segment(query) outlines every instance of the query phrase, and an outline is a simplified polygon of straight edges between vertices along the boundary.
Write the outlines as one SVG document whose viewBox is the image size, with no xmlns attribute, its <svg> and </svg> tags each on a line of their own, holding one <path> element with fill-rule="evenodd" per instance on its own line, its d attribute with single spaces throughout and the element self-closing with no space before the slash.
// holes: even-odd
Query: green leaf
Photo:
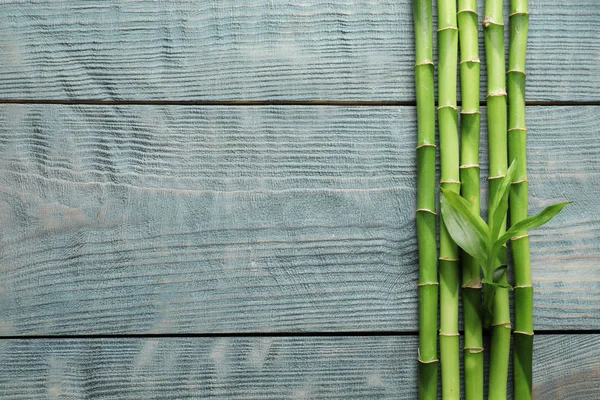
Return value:
<svg viewBox="0 0 600 400">
<path fill-rule="evenodd" d="M 494 270 L 493 275 L 493 282 L 498 283 L 500 283 L 500 279 L 502 279 L 503 275 L 507 272 L 508 268 L 508 266 L 506 265 L 502 265 Z"/>
<path fill-rule="evenodd" d="M 496 251 L 496 253 L 492 255 L 494 257 L 489 259 L 492 261 L 491 265 L 487 265 L 489 270 L 484 272 L 484 277 L 494 276 L 495 272 L 500 268 L 507 266 L 507 250 L 504 246 L 500 246 Z"/>
<path fill-rule="evenodd" d="M 547 223 L 554 217 L 566 206 L 573 202 L 558 203 L 560 204 L 551 205 L 535 216 L 529 217 L 515 224 L 504 234 L 496 240 L 492 248 L 492 256 L 498 252 L 502 245 L 508 241 L 511 238 L 516 235 L 539 227 Z"/>
<path fill-rule="evenodd" d="M 481 217 L 470 210 L 470 204 L 456 193 L 442 188 L 441 210 L 443 221 L 452 239 L 467 253 L 473 257 L 483 266 L 487 265 L 487 254 L 489 239 L 489 229 Z"/>
<path fill-rule="evenodd" d="M 513 290 L 513 288 L 510 284 L 491 281 L 486 279 L 483 279 L 482 282 L 483 283 L 487 285 L 500 288 L 504 288 L 508 289 Z"/>
<path fill-rule="evenodd" d="M 512 182 L 517 169 L 517 158 L 511 164 L 507 171 L 506 175 L 502 179 L 491 204 L 492 206 L 492 217 L 490 221 L 490 228 L 492 240 L 498 239 L 502 227 L 507 218 L 508 204 L 508 199 Z"/>
</svg>

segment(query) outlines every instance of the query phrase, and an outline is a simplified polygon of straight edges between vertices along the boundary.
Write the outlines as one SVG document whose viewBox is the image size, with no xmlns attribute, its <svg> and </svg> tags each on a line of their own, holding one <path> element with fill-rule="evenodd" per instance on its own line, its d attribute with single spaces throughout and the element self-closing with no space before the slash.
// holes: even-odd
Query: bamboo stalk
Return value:
<svg viewBox="0 0 600 400">
<path fill-rule="evenodd" d="M 514 224 L 528 217 L 528 186 L 526 166 L 526 136 L 527 132 L 525 120 L 525 64 L 529 17 L 527 0 L 511 0 L 510 15 L 510 36 L 508 86 L 509 114 L 508 137 L 510 160 L 518 159 L 517 170 L 513 181 L 510 198 L 510 209 L 511 223 Z M 513 257 L 515 284 L 515 316 L 514 349 L 513 361 L 514 365 L 514 384 L 515 398 L 527 400 L 532 398 L 532 363 L 533 341 L 533 291 L 530 260 L 529 239 L 527 232 L 520 232 L 511 241 Z"/>
<path fill-rule="evenodd" d="M 440 187 L 456 192 L 460 191 L 458 124 L 458 111 L 456 103 L 458 43 L 458 34 L 456 0 L 438 0 L 438 44 L 439 48 L 438 87 L 438 112 L 440 139 L 441 176 Z M 440 352 L 442 391 L 442 399 L 460 399 L 460 357 L 458 323 L 459 268 L 458 261 L 458 249 L 441 219 L 440 226 L 440 337 Z"/>
<path fill-rule="evenodd" d="M 435 111 L 432 15 L 432 0 L 413 0 L 413 9 L 416 57 L 415 73 L 418 128 L 417 159 L 417 212 L 416 217 L 419 254 L 419 356 L 418 382 L 419 400 L 436 400 L 438 387 L 437 328 L 438 292 L 436 226 L 436 200 L 435 193 L 436 181 Z"/>
<path fill-rule="evenodd" d="M 461 114 L 461 162 L 460 171 L 462 196 L 470 203 L 473 211 L 480 214 L 480 177 L 479 170 L 480 112 L 479 102 L 480 80 L 480 66 L 478 42 L 478 16 L 476 10 L 476 0 L 458 0 L 458 17 L 460 56 L 460 68 L 462 107 Z M 465 400 L 483 399 L 483 365 L 484 361 L 483 354 L 482 325 L 480 304 L 482 286 L 480 272 L 480 266 L 477 261 L 465 253 L 461 253 L 462 275 L 463 313 L 465 343 L 463 351 L 465 378 Z"/>
<path fill-rule="evenodd" d="M 488 217 L 490 222 L 495 211 L 492 207 L 491 202 L 499 188 L 499 183 L 506 173 L 507 169 L 507 118 L 504 39 L 503 6 L 503 0 L 485 0 L 485 17 L 483 22 L 487 72 L 488 77 L 487 100 L 489 159 L 489 196 Z M 508 289 L 487 285 L 486 290 L 486 296 L 493 295 L 493 309 L 491 323 L 492 336 L 490 354 L 490 369 L 488 399 L 507 399 L 508 366 L 510 357 L 510 338 L 511 328 Z M 500 283 L 507 283 L 506 270 L 500 278 Z"/>
</svg>

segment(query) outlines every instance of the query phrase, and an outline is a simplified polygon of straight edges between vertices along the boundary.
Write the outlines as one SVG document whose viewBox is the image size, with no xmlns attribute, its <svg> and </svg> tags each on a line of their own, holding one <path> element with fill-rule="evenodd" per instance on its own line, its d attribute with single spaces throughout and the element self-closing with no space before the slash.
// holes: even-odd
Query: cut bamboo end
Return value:
<svg viewBox="0 0 600 400">
<path fill-rule="evenodd" d="M 460 9 L 462 10 L 457 11 L 457 15 L 463 13 L 469 13 L 473 14 L 477 16 L 479 16 L 479 15 L 475 10 L 466 8 L 464 9 Z"/>
<path fill-rule="evenodd" d="M 525 71 L 516 69 L 512 69 L 507 71 L 507 74 L 514 73 L 518 73 L 524 75 L 522 76 L 526 76 L 526 75 Z"/>
<path fill-rule="evenodd" d="M 428 143 L 424 143 L 419 145 L 416 147 L 417 150 L 424 147 L 432 147 L 436 148 L 437 146 L 434 144 Z"/>
<path fill-rule="evenodd" d="M 484 349 L 483 347 L 464 347 L 463 350 L 465 350 L 469 351 L 470 354 L 476 354 L 481 353 L 485 350 Z"/>
<path fill-rule="evenodd" d="M 464 164 L 459 166 L 459 169 L 468 169 L 475 168 L 479 169 L 480 167 L 480 165 L 478 164 Z"/>
<path fill-rule="evenodd" d="M 515 330 L 514 332 L 513 330 L 513 334 L 523 335 L 533 337 L 534 335 L 534 333 L 533 332 L 529 332 L 519 331 Z"/>
<path fill-rule="evenodd" d="M 488 93 L 487 96 L 488 97 L 502 97 L 507 96 L 507 92 L 505 90 L 501 90 L 497 92 Z"/>
<path fill-rule="evenodd" d="M 435 282 L 430 282 L 420 283 L 417 285 L 418 287 L 431 286 L 435 286 L 439 285 L 439 282 L 437 282 L 433 281 Z"/>
<path fill-rule="evenodd" d="M 473 58 L 469 59 L 460 61 L 460 63 L 461 65 L 465 63 L 467 63 L 480 64 L 481 62 L 479 58 Z"/>
<path fill-rule="evenodd" d="M 524 234 L 526 235 L 514 236 L 509 239 L 511 242 L 526 238 L 530 237 L 529 236 L 528 234 Z"/>
<path fill-rule="evenodd" d="M 448 30 L 453 30 L 458 31 L 458 27 L 457 26 L 449 25 L 438 29 L 437 28 L 437 32 L 440 32 Z"/>
<path fill-rule="evenodd" d="M 430 213 L 431 214 L 436 215 L 438 214 L 434 211 L 430 209 L 424 208 L 418 208 L 416 211 L 417 213 L 422 212 Z"/>
</svg>

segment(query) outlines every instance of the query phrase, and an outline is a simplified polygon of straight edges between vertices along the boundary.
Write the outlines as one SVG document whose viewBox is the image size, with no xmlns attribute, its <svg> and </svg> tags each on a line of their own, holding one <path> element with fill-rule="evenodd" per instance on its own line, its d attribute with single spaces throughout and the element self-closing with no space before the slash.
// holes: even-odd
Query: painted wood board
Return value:
<svg viewBox="0 0 600 400">
<path fill-rule="evenodd" d="M 416 399 L 416 364 L 417 336 L 378 336 L 374 337 L 293 337 L 78 339 L 1 340 L 0 347 L 3 361 L 0 365 L 0 397 L 16 400 L 38 398 L 151 399 L 177 398 L 264 399 Z M 595 400 L 600 390 L 600 335 L 545 335 L 534 338 L 534 393 L 537 398 Z"/>
<path fill-rule="evenodd" d="M 41 2 L 39 1 L 3 1 L 0 10 L 0 99 L 58 100 L 183 101 L 414 101 L 412 12 L 410 0 L 355 0 L 307 1 L 236 0 L 199 2 L 177 1 L 164 2 L 78 1 Z M 527 100 L 532 101 L 600 101 L 600 11 L 596 0 L 561 1 L 557 0 L 530 1 L 531 12 Z"/>
<path fill-rule="evenodd" d="M 414 221 L 415 197 L 415 110 L 411 107 L 374 107 L 272 106 L 248 107 L 41 105 L 0 105 L 0 335 L 71 334 L 116 334 L 305 331 L 416 331 L 417 260 Z M 600 107 L 528 107 L 531 205 L 534 212 L 555 201 L 576 201 L 544 229 L 532 233 L 533 268 L 536 293 L 536 329 L 598 329 L 600 289 L 600 215 L 600 146 L 588 138 L 598 136 Z"/>
</svg>

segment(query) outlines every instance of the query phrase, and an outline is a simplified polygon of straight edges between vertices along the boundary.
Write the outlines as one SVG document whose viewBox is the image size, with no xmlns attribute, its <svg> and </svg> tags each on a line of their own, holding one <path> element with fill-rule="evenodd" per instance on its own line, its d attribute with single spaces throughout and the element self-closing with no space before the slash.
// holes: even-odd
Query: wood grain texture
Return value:
<svg viewBox="0 0 600 400">
<path fill-rule="evenodd" d="M 412 20 L 410 0 L 358 0 L 304 1 L 238 0 L 194 2 L 182 1 L 161 2 L 75 1 L 37 2 L 39 1 L 3 1 L 0 10 L 0 99 L 221 101 L 254 100 L 414 101 Z M 596 0 L 568 1 L 530 1 L 531 15 L 527 98 L 531 101 L 600 101 L 600 11 Z"/>
<path fill-rule="evenodd" d="M 0 365 L 0 397 L 14 399 L 55 398 L 134 399 L 194 398 L 245 399 L 416 399 L 416 365 L 417 339 L 413 336 L 379 336 L 381 337 L 197 338 L 75 339 L 1 340 L 0 347 L 3 361 Z M 600 390 L 600 335 L 553 335 L 536 337 L 534 347 L 534 391 L 537 399 L 569 400 L 595 400 Z"/>
<path fill-rule="evenodd" d="M 0 335 L 307 331 L 416 330 L 415 158 L 415 113 L 413 107 L 264 107 L 1 105 L 0 112 Z M 600 271 L 597 267 L 600 257 L 600 146 L 588 138 L 599 136 L 600 107 L 529 107 L 531 211 L 553 202 L 573 199 L 576 203 L 532 237 L 537 329 L 599 329 Z"/>
</svg>

